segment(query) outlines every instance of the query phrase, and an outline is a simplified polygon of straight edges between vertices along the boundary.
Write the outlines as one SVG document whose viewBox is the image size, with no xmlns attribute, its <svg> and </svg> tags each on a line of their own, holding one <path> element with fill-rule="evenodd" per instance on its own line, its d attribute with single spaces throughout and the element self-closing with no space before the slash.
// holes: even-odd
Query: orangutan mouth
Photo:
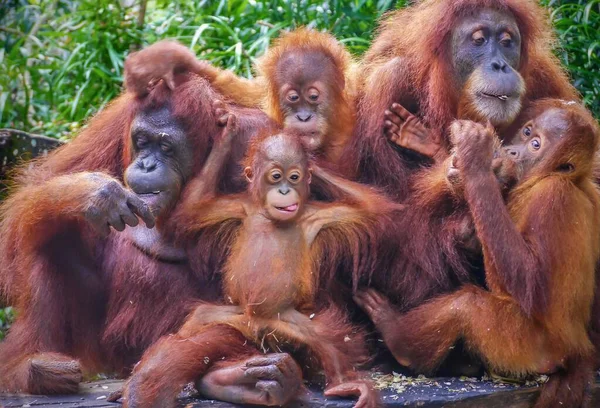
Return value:
<svg viewBox="0 0 600 408">
<path fill-rule="evenodd" d="M 296 211 L 298 208 L 298 203 L 297 203 L 284 207 L 275 207 L 276 209 L 283 212 L 287 212 L 291 213 Z"/>
<path fill-rule="evenodd" d="M 482 91 L 482 95 L 486 96 L 487 97 L 493 98 L 497 98 L 501 100 L 501 101 L 505 101 L 508 100 L 509 96 L 507 95 L 499 95 L 491 94 L 483 92 Z"/>
</svg>

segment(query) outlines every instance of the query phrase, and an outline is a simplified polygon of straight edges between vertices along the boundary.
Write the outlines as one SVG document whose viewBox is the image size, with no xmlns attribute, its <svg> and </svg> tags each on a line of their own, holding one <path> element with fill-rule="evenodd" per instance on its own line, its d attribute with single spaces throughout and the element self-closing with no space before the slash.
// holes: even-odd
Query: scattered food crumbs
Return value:
<svg viewBox="0 0 600 408">
<path fill-rule="evenodd" d="M 485 375 L 481 378 L 463 376 L 456 378 L 429 378 L 423 375 L 413 377 L 394 372 L 390 374 L 376 373 L 370 374 L 376 388 L 386 394 L 383 398 L 397 400 L 405 403 L 416 404 L 424 403 L 456 401 L 484 394 L 490 394 L 500 391 L 508 391 L 524 387 L 536 387 L 544 382 L 544 376 L 519 381 L 511 380 L 510 382 L 492 375 Z"/>
<path fill-rule="evenodd" d="M 106 396 L 104 395 L 100 396 L 95 399 L 98 400 L 106 399 Z"/>
<path fill-rule="evenodd" d="M 107 389 L 110 387 L 106 386 L 102 386 L 102 389 Z"/>
</svg>

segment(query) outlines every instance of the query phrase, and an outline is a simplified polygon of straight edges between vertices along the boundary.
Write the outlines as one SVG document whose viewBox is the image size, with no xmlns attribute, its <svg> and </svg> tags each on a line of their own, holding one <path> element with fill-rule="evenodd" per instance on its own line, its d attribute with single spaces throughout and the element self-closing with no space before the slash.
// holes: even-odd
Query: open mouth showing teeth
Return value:
<svg viewBox="0 0 600 408">
<path fill-rule="evenodd" d="M 490 94 L 483 92 L 482 91 L 482 95 L 492 98 L 496 98 L 502 101 L 506 101 L 509 97 L 508 95 L 500 95 Z"/>
<path fill-rule="evenodd" d="M 298 208 L 298 204 L 296 203 L 285 207 L 279 207 L 275 206 L 275 208 L 279 211 L 290 213 L 291 213 L 295 212 Z"/>
</svg>

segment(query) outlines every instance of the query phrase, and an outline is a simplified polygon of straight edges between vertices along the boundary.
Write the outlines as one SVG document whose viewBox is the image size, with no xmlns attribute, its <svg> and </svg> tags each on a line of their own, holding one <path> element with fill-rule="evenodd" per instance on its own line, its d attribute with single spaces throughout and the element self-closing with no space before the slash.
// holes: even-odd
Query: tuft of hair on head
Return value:
<svg viewBox="0 0 600 408">
<path fill-rule="evenodd" d="M 275 40 L 272 46 L 265 55 L 258 59 L 256 66 L 260 74 L 270 78 L 274 78 L 277 62 L 290 50 L 309 53 L 314 52 L 321 53 L 329 58 L 338 70 L 342 73 L 346 73 L 351 65 L 352 59 L 350 54 L 345 48 L 334 36 L 329 33 L 302 27 L 293 31 L 282 34 L 279 38 Z"/>
<path fill-rule="evenodd" d="M 242 168 L 249 167 L 254 168 L 255 160 L 258 156 L 267 140 L 274 137 L 280 137 L 290 142 L 292 146 L 296 146 L 302 153 L 307 163 L 312 163 L 314 159 L 314 156 L 304 141 L 300 132 L 289 130 L 284 130 L 274 133 L 268 129 L 260 132 L 250 141 L 246 154 L 242 162 Z"/>
</svg>

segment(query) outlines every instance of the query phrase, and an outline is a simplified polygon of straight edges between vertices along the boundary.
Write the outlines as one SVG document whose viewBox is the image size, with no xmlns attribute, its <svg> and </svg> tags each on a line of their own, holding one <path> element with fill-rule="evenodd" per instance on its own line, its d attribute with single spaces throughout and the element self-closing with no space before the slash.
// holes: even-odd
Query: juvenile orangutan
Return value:
<svg viewBox="0 0 600 408">
<path fill-rule="evenodd" d="M 183 203 L 175 219 L 184 235 L 195 234 L 204 228 L 232 221 L 241 223 L 224 269 L 224 292 L 231 305 L 199 305 L 175 336 L 165 337 L 147 352 L 135 370 L 127 386 L 125 396 L 128 406 L 150 406 L 157 401 L 173 401 L 180 387 L 187 382 L 201 377 L 210 366 L 207 361 L 236 357 L 239 338 L 228 344 L 231 328 L 235 329 L 247 339 L 266 348 L 277 350 L 284 348 L 305 349 L 316 359 L 307 364 L 313 368 L 316 363 L 324 369 L 327 383 L 326 396 L 359 396 L 356 407 L 371 407 L 377 405 L 377 397 L 368 381 L 359 377 L 354 367 L 368 359 L 362 340 L 340 311 L 332 307 L 319 308 L 315 305 L 316 287 L 324 242 L 319 240 L 321 231 L 332 229 L 338 232 L 336 241 L 328 245 L 356 245 L 374 233 L 371 225 L 376 216 L 384 217 L 397 207 L 367 187 L 333 175 L 311 163 L 303 145 L 297 135 L 286 132 L 263 137 L 251 146 L 245 174 L 250 184 L 248 194 L 214 196 L 217 179 L 202 175 L 194 181 L 194 194 Z M 346 198 L 345 202 L 326 203 L 309 201 L 310 184 L 313 177 L 336 186 Z M 225 155 L 213 150 L 205 168 L 207 176 L 217 174 L 223 163 Z M 229 131 L 222 142 L 222 149 L 228 149 L 235 132 L 235 117 L 231 116 L 228 123 Z"/>
<path fill-rule="evenodd" d="M 506 147 L 507 152 L 523 171 L 523 178 L 510 193 L 506 207 L 491 170 L 494 132 L 474 122 L 458 121 L 452 125 L 451 134 L 456 146 L 456 163 L 483 250 L 488 291 L 469 284 L 451 294 L 440 296 L 404 314 L 395 311 L 385 298 L 371 289 L 356 298 L 371 317 L 398 361 L 420 372 L 433 372 L 459 338 L 494 371 L 516 375 L 550 373 L 550 380 L 543 388 L 535 407 L 567 406 L 578 407 L 585 405 L 585 390 L 592 378 L 594 348 L 587 333 L 594 294 L 595 271 L 600 255 L 600 197 L 592 175 L 594 156 L 598 145 L 599 131 L 596 122 L 584 108 L 577 103 L 543 99 L 534 105 L 530 120 L 523 127 L 514 145 Z"/>
<path fill-rule="evenodd" d="M 173 88 L 180 73 L 193 72 L 208 79 L 214 88 L 237 104 L 249 107 L 260 107 L 273 119 L 287 130 L 292 130 L 301 134 L 307 147 L 329 162 L 337 164 L 344 146 L 351 135 L 355 120 L 354 93 L 354 64 L 348 51 L 330 34 L 302 28 L 289 33 L 284 33 L 256 63 L 257 78 L 250 80 L 239 77 L 230 71 L 217 68 L 206 62 L 197 60 L 194 54 L 181 44 L 171 41 L 161 41 L 131 56 L 127 62 L 127 83 L 147 84 L 162 79 Z"/>
</svg>

